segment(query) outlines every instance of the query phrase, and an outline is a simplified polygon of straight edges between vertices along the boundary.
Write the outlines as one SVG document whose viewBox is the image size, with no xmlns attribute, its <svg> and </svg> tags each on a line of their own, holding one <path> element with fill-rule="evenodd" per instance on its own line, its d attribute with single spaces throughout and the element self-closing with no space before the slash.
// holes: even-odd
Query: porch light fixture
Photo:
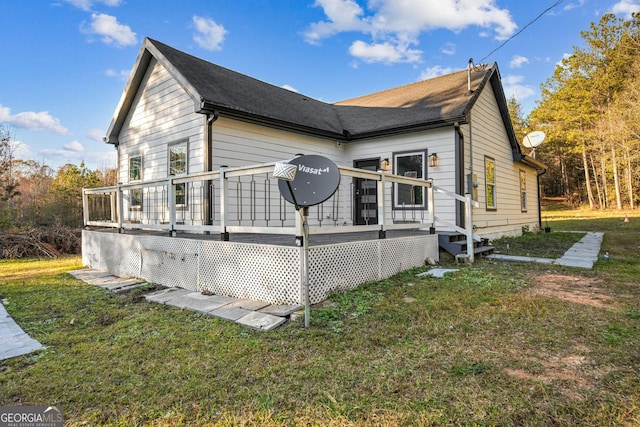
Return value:
<svg viewBox="0 0 640 427">
<path fill-rule="evenodd" d="M 432 167 L 438 167 L 439 163 L 439 158 L 437 155 L 437 153 L 433 153 L 428 156 L 429 158 L 429 166 Z"/>
<path fill-rule="evenodd" d="M 389 172 L 391 169 L 391 165 L 388 158 L 386 158 L 381 161 L 381 170 L 384 172 Z"/>
</svg>

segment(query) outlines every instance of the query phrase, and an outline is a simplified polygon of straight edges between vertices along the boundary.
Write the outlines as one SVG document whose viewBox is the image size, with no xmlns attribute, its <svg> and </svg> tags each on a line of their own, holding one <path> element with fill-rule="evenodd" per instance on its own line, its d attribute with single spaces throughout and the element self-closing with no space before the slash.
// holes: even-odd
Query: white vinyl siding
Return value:
<svg viewBox="0 0 640 427">
<path fill-rule="evenodd" d="M 491 84 L 487 85 L 472 110 L 472 148 L 469 147 L 469 125 L 465 124 L 461 126 L 465 136 L 466 167 L 465 174 L 469 173 L 469 153 L 473 152 L 473 172 L 478 177 L 478 201 L 481 208 L 473 208 L 473 221 L 477 233 L 484 237 L 492 238 L 504 235 L 520 235 L 523 227 L 533 230 L 539 228 L 539 223 L 536 196 L 537 189 L 527 191 L 526 198 L 528 209 L 523 212 L 521 206 L 520 171 L 525 171 L 527 184 L 537 183 L 537 171 L 522 164 L 514 161 L 512 150 Z M 484 172 L 484 157 L 491 157 L 495 162 L 495 201 L 498 209 L 486 209 L 487 204 L 486 181 Z"/>
<path fill-rule="evenodd" d="M 412 133 L 352 142 L 344 144 L 347 157 L 351 163 L 346 165 L 352 166 L 352 160 L 377 158 L 389 160 L 393 165 L 393 153 L 398 153 L 412 151 L 427 151 L 427 153 L 438 152 L 439 164 L 436 168 L 427 165 L 425 178 L 433 179 L 434 185 L 451 192 L 455 192 L 455 141 L 456 137 L 454 127 L 448 127 Z M 435 210 L 439 218 L 455 224 L 455 205 L 451 198 L 435 193 Z M 414 220 L 413 216 L 396 212 L 394 217 L 385 218 L 387 222 Z M 393 202 L 393 192 L 390 183 L 385 190 L 386 203 L 389 207 Z M 422 220 L 422 214 L 427 214 L 423 210 L 415 220 Z M 393 167 L 391 172 L 396 173 Z"/>
<path fill-rule="evenodd" d="M 143 174 L 144 180 L 160 179 L 168 176 L 167 146 L 172 142 L 184 140 L 189 142 L 188 158 L 190 173 L 203 171 L 204 163 L 204 133 L 206 116 L 196 113 L 193 100 L 159 63 L 152 61 L 142 82 L 119 136 L 121 160 L 125 162 L 129 154 L 143 151 L 145 157 Z M 120 170 L 125 171 L 128 165 L 120 163 Z"/>
</svg>

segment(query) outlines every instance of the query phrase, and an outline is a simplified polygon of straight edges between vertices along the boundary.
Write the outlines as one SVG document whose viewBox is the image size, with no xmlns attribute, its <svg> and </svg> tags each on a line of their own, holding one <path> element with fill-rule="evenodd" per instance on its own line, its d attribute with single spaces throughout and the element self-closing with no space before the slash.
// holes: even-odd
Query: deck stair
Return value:
<svg viewBox="0 0 640 427">
<path fill-rule="evenodd" d="M 464 234 L 453 231 L 438 231 L 438 235 L 439 245 L 441 249 L 449 253 L 455 257 L 459 255 L 467 253 L 467 242 L 466 237 Z M 482 257 L 493 253 L 495 248 L 489 244 L 489 240 L 485 238 L 480 238 L 480 241 L 473 241 L 474 251 L 474 257 Z"/>
</svg>

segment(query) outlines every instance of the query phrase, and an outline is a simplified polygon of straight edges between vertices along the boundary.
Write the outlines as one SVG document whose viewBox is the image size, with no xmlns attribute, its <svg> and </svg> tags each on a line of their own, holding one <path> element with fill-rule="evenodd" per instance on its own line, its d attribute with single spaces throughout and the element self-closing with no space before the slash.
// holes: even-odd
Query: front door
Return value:
<svg viewBox="0 0 640 427">
<path fill-rule="evenodd" d="M 354 205 L 355 211 L 354 220 L 356 225 L 371 225 L 378 224 L 378 213 L 377 192 L 376 185 L 377 181 L 359 178 L 354 178 L 353 182 L 354 186 Z M 365 160 L 358 160 L 354 161 L 354 168 L 376 171 L 380 168 L 380 159 L 367 159 Z"/>
</svg>

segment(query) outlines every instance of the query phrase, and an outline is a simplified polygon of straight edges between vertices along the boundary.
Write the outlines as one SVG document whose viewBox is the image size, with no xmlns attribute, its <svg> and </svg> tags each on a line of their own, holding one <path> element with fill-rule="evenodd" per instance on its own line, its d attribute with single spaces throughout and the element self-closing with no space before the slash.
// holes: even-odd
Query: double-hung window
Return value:
<svg viewBox="0 0 640 427">
<path fill-rule="evenodd" d="M 426 151 L 417 151 L 413 152 L 393 153 L 395 174 L 407 177 L 422 179 L 426 178 Z M 408 184 L 396 184 L 394 187 L 394 198 L 393 202 L 395 209 L 422 209 L 426 208 L 426 191 L 424 186 L 415 186 Z"/>
<path fill-rule="evenodd" d="M 169 146 L 169 157 L 168 161 L 169 165 L 169 175 L 172 176 L 186 175 L 188 169 L 187 164 L 188 154 L 187 156 L 188 151 L 187 142 L 176 143 Z M 175 202 L 177 206 L 182 206 L 186 205 L 187 200 L 186 187 L 186 183 L 181 183 L 175 185 Z"/>
<path fill-rule="evenodd" d="M 489 157 L 485 157 L 485 176 L 486 198 L 486 209 L 497 209 L 496 194 L 496 177 L 495 160 Z"/>
<path fill-rule="evenodd" d="M 519 172 L 520 188 L 521 210 L 523 212 L 527 211 L 527 202 L 526 179 L 526 175 L 525 171 L 520 170 Z"/>
<path fill-rule="evenodd" d="M 138 182 L 142 180 L 142 155 L 133 155 L 129 157 L 129 183 L 133 183 Z M 142 209 L 142 189 L 140 188 L 130 189 L 130 208 L 135 209 Z"/>
</svg>

